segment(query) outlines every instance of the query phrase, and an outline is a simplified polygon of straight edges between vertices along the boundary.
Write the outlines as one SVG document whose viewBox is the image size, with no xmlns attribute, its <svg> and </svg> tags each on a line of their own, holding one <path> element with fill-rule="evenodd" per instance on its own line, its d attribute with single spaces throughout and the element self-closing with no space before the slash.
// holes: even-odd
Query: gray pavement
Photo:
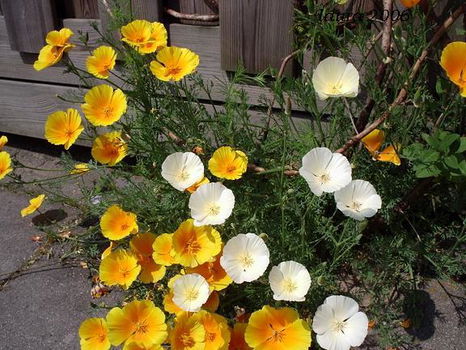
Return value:
<svg viewBox="0 0 466 350">
<path fill-rule="evenodd" d="M 79 349 L 79 341 L 77 333 L 80 322 L 89 317 L 101 316 L 103 312 L 91 308 L 90 302 L 105 302 L 110 305 L 116 304 L 121 296 L 115 292 L 97 301 L 90 298 L 91 283 L 88 270 L 81 267 L 78 263 L 64 264 L 59 260 L 61 247 L 57 244 L 49 246 L 43 242 L 34 242 L 30 237 L 43 234 L 33 223 L 36 213 L 23 219 L 18 212 L 27 204 L 32 195 L 24 193 L 17 188 L 13 191 L 3 186 L 1 181 L 0 187 L 0 350 L 72 350 Z M 426 316 L 420 329 L 407 329 L 408 333 L 416 337 L 415 344 L 402 349 L 436 350 L 466 350 L 466 295 L 463 287 L 451 282 L 441 282 L 434 280 L 429 282 L 421 293 Z M 57 159 L 51 156 L 29 151 L 9 148 L 8 151 L 14 153 L 25 163 L 49 168 L 55 166 Z M 71 209 L 55 204 L 45 203 L 43 210 L 62 209 L 68 214 L 59 224 L 63 225 L 74 220 L 76 215 Z M 375 336 L 371 336 L 361 348 L 368 350 L 384 350 L 372 344 Z M 24 176 L 30 178 L 45 176 L 33 170 L 26 170 Z"/>
</svg>

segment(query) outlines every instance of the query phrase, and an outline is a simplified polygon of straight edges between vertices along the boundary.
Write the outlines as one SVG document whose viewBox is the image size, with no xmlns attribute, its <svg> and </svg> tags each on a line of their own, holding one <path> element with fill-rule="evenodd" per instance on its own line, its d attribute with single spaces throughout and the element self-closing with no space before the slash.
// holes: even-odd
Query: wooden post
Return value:
<svg viewBox="0 0 466 350">
<path fill-rule="evenodd" d="M 223 70 L 234 71 L 241 63 L 248 73 L 258 73 L 270 67 L 279 69 L 282 60 L 292 52 L 293 32 L 293 20 L 294 4 L 292 0 L 221 0 L 219 4 L 221 37 L 221 62 Z M 285 74 L 291 74 L 294 66 L 290 63 L 285 70 Z"/>
<path fill-rule="evenodd" d="M 54 10 L 52 6 L 51 0 L 1 0 L 1 5 L 4 15 L 11 49 L 16 51 L 34 53 L 38 53 L 45 43 L 46 34 L 50 31 L 55 29 L 55 19 Z"/>
</svg>

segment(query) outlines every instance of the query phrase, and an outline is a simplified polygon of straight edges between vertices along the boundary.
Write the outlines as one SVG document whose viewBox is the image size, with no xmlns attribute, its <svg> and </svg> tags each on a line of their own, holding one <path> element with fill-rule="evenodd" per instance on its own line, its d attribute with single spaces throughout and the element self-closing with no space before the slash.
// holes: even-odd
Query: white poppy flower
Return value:
<svg viewBox="0 0 466 350">
<path fill-rule="evenodd" d="M 363 343 L 368 331 L 368 319 L 365 313 L 359 311 L 359 307 L 356 301 L 351 298 L 339 295 L 327 297 L 323 304 L 319 306 L 313 319 L 312 327 L 317 336 L 317 342 L 323 349 L 330 350 L 348 350 L 352 347 L 359 346 Z"/>
<path fill-rule="evenodd" d="M 189 207 L 191 210 L 191 216 L 194 220 L 194 226 L 213 225 L 223 224 L 227 218 L 231 215 L 235 202 L 235 198 L 233 192 L 220 183 L 206 183 L 208 184 L 201 185 L 191 196 L 189 200 Z"/>
<path fill-rule="evenodd" d="M 312 78 L 312 82 L 315 90 L 321 100 L 325 100 L 329 97 L 355 97 L 358 95 L 359 83 L 359 73 L 352 63 L 346 63 L 343 59 L 336 57 L 328 57 L 320 62 L 314 70 Z"/>
<path fill-rule="evenodd" d="M 162 177 L 170 183 L 175 188 L 180 191 L 183 191 L 201 180 L 204 176 L 204 166 L 200 158 L 195 154 L 191 152 L 177 152 L 167 156 L 167 157 L 162 164 Z"/>
<path fill-rule="evenodd" d="M 207 301 L 210 294 L 209 285 L 205 278 L 197 273 L 182 275 L 181 277 L 177 278 L 173 284 L 173 302 L 179 307 L 185 311 L 192 312 L 196 312 L 200 310 L 203 304 Z"/>
<path fill-rule="evenodd" d="M 334 197 L 337 204 L 337 208 L 347 216 L 360 221 L 367 217 L 371 217 L 375 215 L 380 208 L 382 203 L 381 198 L 377 193 L 375 189 L 369 182 L 362 180 L 354 180 L 341 190 L 334 193 Z"/>
<path fill-rule="evenodd" d="M 246 234 L 240 234 L 230 239 L 224 246 L 222 255 L 220 259 L 220 264 L 234 282 L 240 284 L 244 282 L 250 282 L 255 280 L 263 275 L 269 264 L 270 253 L 263 239 L 252 233 L 248 233 Z"/>
<path fill-rule="evenodd" d="M 328 148 L 322 147 L 311 149 L 302 159 L 302 166 L 299 170 L 300 175 L 306 180 L 312 192 L 317 196 L 321 196 L 323 192 L 331 193 L 344 187 L 351 182 L 351 174 L 352 170 L 349 162 L 346 157 L 338 153 L 332 153 Z"/>
<path fill-rule="evenodd" d="M 311 284 L 311 280 L 310 275 L 305 266 L 294 261 L 281 262 L 278 266 L 273 266 L 269 274 L 269 283 L 274 294 L 273 298 L 276 300 L 295 301 L 304 301 Z"/>
</svg>

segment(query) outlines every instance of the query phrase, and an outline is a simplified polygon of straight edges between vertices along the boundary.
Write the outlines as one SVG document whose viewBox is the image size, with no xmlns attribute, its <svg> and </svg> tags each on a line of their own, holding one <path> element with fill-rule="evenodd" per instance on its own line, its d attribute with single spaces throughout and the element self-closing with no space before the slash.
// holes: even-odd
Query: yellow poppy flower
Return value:
<svg viewBox="0 0 466 350">
<path fill-rule="evenodd" d="M 74 166 L 73 170 L 70 171 L 70 174 L 74 175 L 77 174 L 82 174 L 87 172 L 90 171 L 89 166 L 87 163 L 79 163 Z"/>
<path fill-rule="evenodd" d="M 198 314 L 200 321 L 204 328 L 206 333 L 205 336 L 205 350 L 224 350 L 228 349 L 228 345 L 230 341 L 230 331 L 227 322 L 225 318 L 219 315 L 205 311 L 200 311 Z"/>
<path fill-rule="evenodd" d="M 234 149 L 228 146 L 223 146 L 225 147 L 221 147 L 215 151 L 212 157 L 209 161 L 208 166 L 211 173 L 218 178 L 222 178 L 230 180 L 235 180 L 241 178 L 243 174 L 247 171 L 247 167 L 248 159 L 244 152 Z"/>
<path fill-rule="evenodd" d="M 188 219 L 182 223 L 179 227 L 173 234 L 173 248 L 175 252 L 175 258 L 177 262 L 184 266 L 191 267 L 195 267 L 208 261 L 214 257 L 220 252 L 222 243 L 219 232 L 210 226 L 194 226 L 194 219 Z"/>
<path fill-rule="evenodd" d="M 114 307 L 107 315 L 107 323 L 109 331 L 109 339 L 112 345 L 117 346 L 125 342 L 129 344 L 134 343 L 140 346 L 149 347 L 162 344 L 167 337 L 167 326 L 165 323 L 165 314 L 149 300 L 136 300 L 129 303 L 122 308 Z"/>
<path fill-rule="evenodd" d="M 186 312 L 182 312 L 176 316 L 174 327 L 171 330 L 169 336 L 169 341 L 171 346 L 171 350 L 205 350 L 205 339 L 206 333 L 204 327 L 200 321 L 198 313 L 193 314 Z"/>
<path fill-rule="evenodd" d="M 151 233 L 142 233 L 144 234 L 139 234 L 132 238 L 130 242 L 130 247 L 132 251 L 136 254 L 139 263 L 141 267 L 141 272 L 138 278 L 141 282 L 146 283 L 155 283 L 162 279 L 165 276 L 166 270 L 165 266 L 161 265 L 155 263 L 152 257 L 153 251 L 152 246 L 155 240 L 156 236 Z"/>
<path fill-rule="evenodd" d="M 1 151 L 0 154 L 0 180 L 2 179 L 13 170 L 11 166 L 11 159 L 10 155 L 6 152 L 5 151 Z"/>
<path fill-rule="evenodd" d="M 421 0 L 401 0 L 402 4 L 407 8 L 409 8 L 413 7 L 418 4 Z"/>
<path fill-rule="evenodd" d="M 152 53 L 163 48 L 167 46 L 167 41 L 168 37 L 166 29 L 162 23 L 158 22 L 152 22 L 151 25 L 151 34 L 149 40 L 139 45 L 138 50 L 140 53 L 144 54 L 148 53 Z"/>
<path fill-rule="evenodd" d="M 136 20 L 120 28 L 123 37 L 122 40 L 134 48 L 140 53 L 143 54 L 152 53 L 166 46 L 167 44 L 167 32 L 162 23 L 156 22 L 151 23 L 145 20 Z"/>
<path fill-rule="evenodd" d="M 136 214 L 122 210 L 118 205 L 113 205 L 108 208 L 101 218 L 100 221 L 100 227 L 102 231 L 103 236 L 111 240 L 119 240 L 125 237 L 138 231 L 137 218 Z"/>
<path fill-rule="evenodd" d="M 259 348 L 262 350 L 308 350 L 311 344 L 311 332 L 309 326 L 304 320 L 300 319 L 298 314 L 294 309 L 288 308 L 273 308 L 267 305 L 260 310 L 253 313 L 250 318 L 245 333 L 245 339 L 248 345 L 254 349 Z"/>
<path fill-rule="evenodd" d="M 43 202 L 46 197 L 44 194 L 42 194 L 34 198 L 32 198 L 29 202 L 30 204 L 26 207 L 21 210 L 21 216 L 24 217 L 33 213 L 41 206 Z"/>
<path fill-rule="evenodd" d="M 63 28 L 59 31 L 53 30 L 47 34 L 46 39 L 47 44 L 40 50 L 38 58 L 34 63 L 33 67 L 37 72 L 57 63 L 62 59 L 63 53 L 68 51 L 76 45 L 69 43 L 69 40 L 73 33 L 69 28 Z"/>
<path fill-rule="evenodd" d="M 246 342 L 244 338 L 245 334 L 245 331 L 247 327 L 247 323 L 235 323 L 234 327 L 231 331 L 231 338 L 228 350 L 252 350 L 252 349 Z"/>
<path fill-rule="evenodd" d="M 117 57 L 115 50 L 109 46 L 100 46 L 92 52 L 92 55 L 87 58 L 86 63 L 86 67 L 88 72 L 98 78 L 103 79 L 108 79 L 110 70 L 114 69 Z"/>
<path fill-rule="evenodd" d="M 1 136 L 0 139 L 0 152 L 7 143 L 8 141 L 8 138 L 5 136 Z"/>
<path fill-rule="evenodd" d="M 108 330 L 107 325 L 105 319 L 101 318 L 90 318 L 82 322 L 80 326 L 79 331 L 81 350 L 106 350 L 110 349 L 111 345 L 108 339 Z"/>
<path fill-rule="evenodd" d="M 443 49 L 441 57 L 440 63 L 442 67 L 446 72 L 450 80 L 460 88 L 460 94 L 462 97 L 466 97 L 466 42 L 461 42 L 457 41 L 449 44 Z"/>
<path fill-rule="evenodd" d="M 179 81 L 187 75 L 193 73 L 199 64 L 199 56 L 188 49 L 175 47 L 166 47 L 158 52 L 155 60 L 150 63 L 150 70 L 159 80 L 166 81 Z"/>
<path fill-rule="evenodd" d="M 94 140 L 91 152 L 92 155 L 95 160 L 103 164 L 108 164 L 109 166 L 113 166 L 122 160 L 126 155 L 127 150 L 127 146 L 121 137 L 121 131 L 114 131 L 99 136 Z"/>
<path fill-rule="evenodd" d="M 208 178 L 206 177 L 203 178 L 203 179 L 191 186 L 186 189 L 186 191 L 190 193 L 194 193 L 201 185 L 206 184 L 210 182 Z"/>
<path fill-rule="evenodd" d="M 48 142 L 55 145 L 64 145 L 64 147 L 67 151 L 76 140 L 84 129 L 81 117 L 76 109 L 71 108 L 66 111 L 58 111 L 49 115 L 45 124 L 45 133 L 44 135 Z"/>
<path fill-rule="evenodd" d="M 233 282 L 232 280 L 227 274 L 223 268 L 220 263 L 221 251 L 214 259 L 214 261 L 208 261 L 196 267 L 192 268 L 187 268 L 186 271 L 188 273 L 195 273 L 199 274 L 205 278 L 211 288 L 211 289 L 219 291 L 224 289 Z"/>
<path fill-rule="evenodd" d="M 145 20 L 135 20 L 120 28 L 122 36 L 121 40 L 127 43 L 131 46 L 135 47 L 139 47 L 140 44 L 149 41 L 152 32 L 152 28 L 151 23 Z"/>
<path fill-rule="evenodd" d="M 119 89 L 114 90 L 111 86 L 103 84 L 94 87 L 87 92 L 84 98 L 85 102 L 81 107 L 87 119 L 93 126 L 108 126 L 119 120 L 126 111 L 127 107 L 127 102 L 125 94 Z"/>
<path fill-rule="evenodd" d="M 401 165 L 401 160 L 398 155 L 401 145 L 390 145 L 380 151 L 381 147 L 385 141 L 385 134 L 383 130 L 375 129 L 361 140 L 365 147 L 371 154 L 374 160 L 385 162 L 390 162 L 397 166 Z"/>
<path fill-rule="evenodd" d="M 140 345 L 137 343 L 131 342 L 133 343 L 125 343 L 123 350 L 164 350 L 164 349 L 161 345 L 157 344 L 149 346 L 146 346 Z"/>
<path fill-rule="evenodd" d="M 102 260 L 99 269 L 99 277 L 102 282 L 108 286 L 119 285 L 124 289 L 128 289 L 136 279 L 140 272 L 141 268 L 136 257 L 132 252 L 121 249 L 112 252 Z"/>
<path fill-rule="evenodd" d="M 173 234 L 169 234 L 165 233 L 167 234 L 162 234 L 157 237 L 156 238 L 153 244 L 153 254 L 152 256 L 155 262 L 158 264 L 166 266 L 170 266 L 176 263 L 175 257 L 175 253 L 173 249 Z"/>
</svg>

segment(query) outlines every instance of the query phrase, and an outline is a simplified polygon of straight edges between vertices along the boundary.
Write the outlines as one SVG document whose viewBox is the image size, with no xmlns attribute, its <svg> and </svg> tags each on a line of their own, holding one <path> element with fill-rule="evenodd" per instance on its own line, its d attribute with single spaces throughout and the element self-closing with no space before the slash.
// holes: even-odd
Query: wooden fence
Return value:
<svg viewBox="0 0 466 350">
<path fill-rule="evenodd" d="M 260 72 L 269 67 L 279 68 L 281 62 L 292 50 L 293 35 L 292 28 L 294 6 L 298 6 L 303 0 L 125 0 L 131 7 L 135 18 L 164 22 L 168 30 L 170 45 L 190 48 L 200 55 L 201 61 L 198 70 L 205 81 L 217 84 L 228 79 L 228 71 L 234 71 L 240 63 L 252 74 Z M 32 67 L 48 31 L 66 26 L 76 33 L 88 33 L 90 46 L 97 46 L 98 34 L 89 26 L 93 21 L 104 30 L 108 24 L 113 0 L 0 0 L 0 132 L 5 132 L 42 138 L 44 121 L 49 113 L 71 106 L 55 97 L 79 90 L 79 80 L 71 74 L 63 74 L 63 64 L 58 64 L 38 73 Z M 368 11 L 380 5 L 381 0 L 349 0 L 347 6 L 350 11 Z M 257 105 L 263 96 L 269 95 L 269 90 L 255 86 L 243 86 L 249 95 L 251 105 Z M 72 60 L 82 67 L 88 54 L 84 47 L 79 45 L 68 54 Z M 222 103 L 222 93 L 214 88 L 213 99 Z M 297 74 L 293 69 L 293 64 L 289 64 L 285 74 Z"/>
</svg>

